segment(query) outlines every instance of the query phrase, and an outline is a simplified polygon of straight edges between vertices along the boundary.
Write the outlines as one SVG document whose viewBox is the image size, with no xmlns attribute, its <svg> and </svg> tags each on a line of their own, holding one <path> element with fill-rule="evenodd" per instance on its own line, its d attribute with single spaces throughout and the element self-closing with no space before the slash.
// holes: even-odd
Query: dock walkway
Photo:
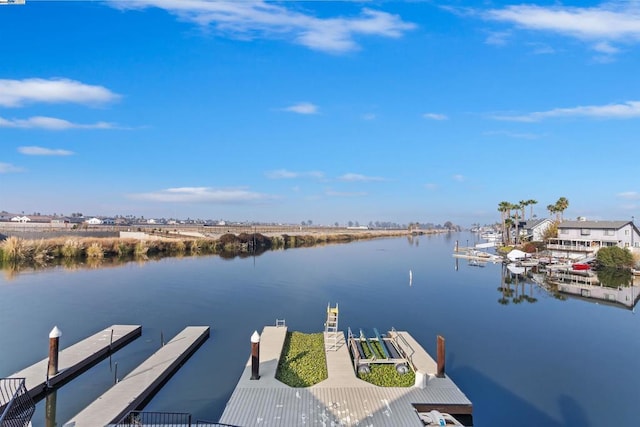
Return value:
<svg viewBox="0 0 640 427">
<path fill-rule="evenodd" d="M 49 387 L 54 388 L 70 380 L 102 359 L 112 352 L 120 348 L 141 335 L 141 325 L 113 325 L 59 352 L 58 367 L 58 374 L 49 378 Z M 48 357 L 24 369 L 9 376 L 11 378 L 24 378 L 28 393 L 35 399 L 45 392 L 47 385 Z"/>
<path fill-rule="evenodd" d="M 339 425 L 346 426 L 367 425 L 419 427 L 424 425 L 415 412 L 418 403 L 421 409 L 453 408 L 471 413 L 472 405 L 469 400 L 448 377 L 436 379 L 432 374 L 432 359 L 420 345 L 406 332 L 398 332 L 413 347 L 415 364 L 421 369 L 425 379 L 423 387 L 379 387 L 358 379 L 355 375 L 343 332 L 336 351 L 326 351 L 328 375 L 326 380 L 308 388 L 292 388 L 275 379 L 275 370 L 286 336 L 286 328 L 266 326 L 260 339 L 260 380 L 251 380 L 251 361 L 249 360 L 219 422 L 226 424 L 243 426 L 266 425 L 280 426 L 303 425 Z"/>
<path fill-rule="evenodd" d="M 129 412 L 140 408 L 158 389 L 197 349 L 209 336 L 209 326 L 191 326 L 186 328 L 160 349 L 86 408 L 63 425 L 67 427 L 97 427 L 106 426 L 117 422 Z"/>
</svg>

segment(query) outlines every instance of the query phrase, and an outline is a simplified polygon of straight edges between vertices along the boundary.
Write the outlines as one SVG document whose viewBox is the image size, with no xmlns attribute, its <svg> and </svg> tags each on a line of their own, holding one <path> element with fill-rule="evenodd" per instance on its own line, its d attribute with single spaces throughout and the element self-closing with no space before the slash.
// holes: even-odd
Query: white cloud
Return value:
<svg viewBox="0 0 640 427">
<path fill-rule="evenodd" d="M 206 203 L 223 204 L 246 203 L 258 202 L 276 198 L 276 197 L 265 194 L 248 191 L 244 189 L 218 189 L 207 187 L 181 187 L 179 188 L 170 188 L 148 193 L 130 194 L 128 197 L 132 199 L 160 202 L 185 203 Z"/>
<path fill-rule="evenodd" d="M 452 176 L 452 179 L 458 182 L 463 182 L 465 181 L 465 177 L 462 175 L 460 174 L 456 174 Z"/>
<path fill-rule="evenodd" d="M 640 200 L 640 193 L 633 191 L 627 191 L 629 192 L 625 192 L 619 193 L 618 192 L 617 197 L 628 200 Z"/>
<path fill-rule="evenodd" d="M 33 79 L 16 80 L 0 79 L 0 106 L 9 107 L 19 107 L 28 103 L 60 103 L 101 104 L 116 100 L 121 96 L 112 92 L 108 89 L 102 86 L 88 85 L 77 81 L 66 79 L 47 79 L 31 78 Z"/>
<path fill-rule="evenodd" d="M 302 102 L 282 109 L 285 111 L 292 112 L 305 115 L 318 114 L 318 107 L 311 103 L 306 102 Z"/>
<path fill-rule="evenodd" d="M 192 22 L 204 27 L 212 27 L 219 35 L 243 39 L 250 39 L 261 37 L 276 39 L 285 39 L 312 49 L 332 53 L 340 53 L 354 50 L 359 47 L 353 38 L 363 35 L 399 38 L 406 32 L 415 28 L 415 24 L 403 21 L 400 16 L 365 8 L 361 12 L 357 17 L 320 18 L 303 12 L 290 9 L 283 5 L 264 1 L 240 1 L 236 2 L 213 0 L 144 0 L 128 1 L 110 0 L 113 6 L 122 9 L 141 9 L 149 7 L 156 7 L 166 10 L 183 20 Z"/>
<path fill-rule="evenodd" d="M 510 23 L 524 29 L 554 33 L 586 41 L 600 41 L 592 46 L 597 50 L 603 48 L 602 42 L 613 41 L 632 43 L 640 41 L 640 5 L 637 1 L 621 2 L 615 1 L 595 7 L 576 7 L 554 6 L 547 7 L 534 5 L 514 5 L 499 9 L 490 10 L 484 14 L 486 19 Z M 609 55 L 616 53 L 614 48 L 608 45 Z"/>
<path fill-rule="evenodd" d="M 291 171 L 284 169 L 275 170 L 266 172 L 265 176 L 270 179 L 288 179 L 305 178 L 324 179 L 324 173 L 319 171 L 313 171 L 299 172 Z"/>
<path fill-rule="evenodd" d="M 377 115 L 374 113 L 366 113 L 361 116 L 361 117 L 363 120 L 367 120 L 368 121 L 373 120 L 377 118 Z"/>
<path fill-rule="evenodd" d="M 352 182 L 374 182 L 385 181 L 385 179 L 380 177 L 367 176 L 359 174 L 353 173 L 347 173 L 337 178 L 341 181 Z"/>
<path fill-rule="evenodd" d="M 547 118 L 566 117 L 581 117 L 607 119 L 627 119 L 640 117 L 640 101 L 629 101 L 619 104 L 611 104 L 599 106 L 581 106 L 570 108 L 558 108 L 546 111 L 538 112 L 534 112 L 522 115 L 495 115 L 491 117 L 497 120 L 515 121 L 522 122 L 536 122 Z"/>
<path fill-rule="evenodd" d="M 614 55 L 620 52 L 620 49 L 612 45 L 608 42 L 604 41 L 603 41 L 596 43 L 593 47 L 594 50 L 601 53 L 608 55 Z"/>
<path fill-rule="evenodd" d="M 15 173 L 24 171 L 23 170 L 23 169 L 19 167 L 12 165 L 12 164 L 0 162 L 0 174 Z"/>
<path fill-rule="evenodd" d="M 502 31 L 500 32 L 491 32 L 485 40 L 486 44 L 498 46 L 503 46 L 507 44 L 508 40 L 511 35 L 511 33 L 507 31 Z"/>
<path fill-rule="evenodd" d="M 528 43 L 527 45 L 533 48 L 532 53 L 537 55 L 552 54 L 556 53 L 556 50 L 552 47 L 546 44 L 542 43 L 536 43 Z"/>
<path fill-rule="evenodd" d="M 438 187 L 438 185 L 434 183 L 426 183 L 428 184 L 424 184 L 424 187 L 429 190 L 436 190 Z"/>
<path fill-rule="evenodd" d="M 24 146 L 18 148 L 18 152 L 25 155 L 48 156 L 67 156 L 75 154 L 74 152 L 68 150 L 60 149 L 50 149 L 42 147 L 34 146 Z"/>
<path fill-rule="evenodd" d="M 0 128 L 20 128 L 25 129 L 34 128 L 50 130 L 84 129 L 115 129 L 116 127 L 113 123 L 103 122 L 99 122 L 92 124 L 79 124 L 70 122 L 66 120 L 51 117 L 39 116 L 36 116 L 25 119 L 7 119 L 0 117 Z"/>
<path fill-rule="evenodd" d="M 440 121 L 449 119 L 448 118 L 448 116 L 444 115 L 445 114 L 433 113 L 424 113 L 422 116 L 423 118 L 428 119 Z"/>
</svg>

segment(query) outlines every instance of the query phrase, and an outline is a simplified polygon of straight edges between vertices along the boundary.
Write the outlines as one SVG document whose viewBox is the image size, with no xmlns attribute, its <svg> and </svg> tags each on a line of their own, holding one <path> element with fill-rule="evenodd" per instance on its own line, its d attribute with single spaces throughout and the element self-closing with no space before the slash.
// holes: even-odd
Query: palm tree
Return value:
<svg viewBox="0 0 640 427">
<path fill-rule="evenodd" d="M 513 220 L 509 217 L 504 220 L 504 227 L 506 235 L 506 240 L 507 244 L 511 243 L 510 235 L 510 231 L 511 227 L 513 224 Z M 504 238 L 505 234 L 503 234 L 503 243 L 505 242 Z"/>
<path fill-rule="evenodd" d="M 548 209 L 550 215 L 551 217 L 554 213 L 556 216 L 556 221 L 558 221 L 558 210 L 556 205 L 551 205 L 551 204 L 547 206 L 547 211 Z"/>
<path fill-rule="evenodd" d="M 522 210 L 522 220 L 524 221 L 526 220 L 525 209 L 527 205 L 528 207 L 528 200 L 521 200 L 518 205 L 519 205 Z"/>
<path fill-rule="evenodd" d="M 510 215 L 511 203 L 510 203 L 506 201 L 501 201 L 498 206 L 498 210 L 501 214 L 502 232 L 503 240 L 503 244 L 505 241 L 504 239 L 507 234 L 506 230 L 506 220 Z M 507 214 L 508 211 L 508 216 Z"/>
<path fill-rule="evenodd" d="M 517 204 L 512 204 L 511 207 L 515 212 L 515 244 L 518 245 L 519 241 L 519 220 L 518 215 L 519 211 L 522 207 L 519 203 Z"/>
<path fill-rule="evenodd" d="M 538 201 L 533 199 L 529 199 L 528 201 L 527 199 L 527 205 L 531 206 L 530 211 L 530 219 L 533 218 L 533 205 L 537 204 L 538 202 Z"/>
<path fill-rule="evenodd" d="M 568 199 L 564 197 L 560 197 L 556 203 L 555 205 L 557 209 L 557 210 L 560 214 L 560 221 L 564 220 L 563 219 L 563 212 L 568 208 L 569 204 L 569 203 Z"/>
</svg>

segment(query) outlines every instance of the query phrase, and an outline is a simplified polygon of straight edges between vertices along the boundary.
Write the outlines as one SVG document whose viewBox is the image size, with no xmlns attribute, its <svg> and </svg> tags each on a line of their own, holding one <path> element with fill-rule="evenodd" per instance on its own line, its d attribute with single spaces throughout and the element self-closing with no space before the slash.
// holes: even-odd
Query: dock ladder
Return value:
<svg viewBox="0 0 640 427">
<path fill-rule="evenodd" d="M 327 309 L 327 319 L 325 325 L 325 351 L 337 351 L 338 347 L 339 334 L 338 331 L 338 316 L 339 312 L 337 302 L 335 307 L 331 307 L 329 302 Z"/>
</svg>

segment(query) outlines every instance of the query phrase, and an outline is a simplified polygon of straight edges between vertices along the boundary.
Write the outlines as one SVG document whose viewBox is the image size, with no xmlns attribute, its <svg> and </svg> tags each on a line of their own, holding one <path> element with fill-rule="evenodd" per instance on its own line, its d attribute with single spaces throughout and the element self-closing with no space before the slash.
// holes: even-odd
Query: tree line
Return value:
<svg viewBox="0 0 640 427">
<path fill-rule="evenodd" d="M 517 203 L 513 203 L 506 201 L 501 201 L 498 205 L 498 210 L 501 214 L 501 219 L 503 238 L 503 243 L 507 242 L 511 242 L 510 233 L 511 227 L 515 225 L 515 243 L 519 244 L 519 226 L 521 221 L 526 221 L 526 207 L 531 205 L 529 219 L 533 219 L 533 206 L 539 201 L 532 199 L 522 200 Z M 561 222 L 563 219 L 563 212 L 569 207 L 569 200 L 565 197 L 560 197 L 554 204 L 550 204 L 546 207 L 550 214 L 556 214 L 556 222 Z"/>
</svg>

